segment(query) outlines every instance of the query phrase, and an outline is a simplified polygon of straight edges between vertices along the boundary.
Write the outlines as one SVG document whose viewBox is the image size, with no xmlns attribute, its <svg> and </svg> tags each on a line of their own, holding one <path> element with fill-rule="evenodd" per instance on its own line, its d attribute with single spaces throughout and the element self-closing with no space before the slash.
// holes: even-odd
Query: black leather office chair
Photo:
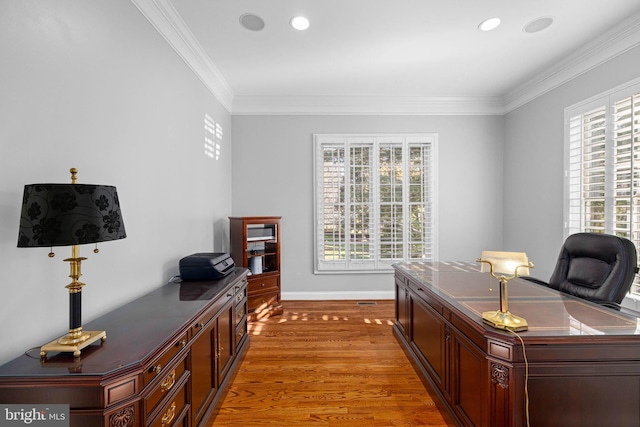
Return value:
<svg viewBox="0 0 640 427">
<path fill-rule="evenodd" d="M 612 235 L 592 233 L 576 233 L 567 238 L 560 252 L 555 269 L 548 283 L 532 278 L 530 280 L 558 290 L 611 308 L 620 309 L 619 304 L 628 293 L 638 269 L 637 264 L 637 254 L 635 246 L 630 240 Z"/>
</svg>

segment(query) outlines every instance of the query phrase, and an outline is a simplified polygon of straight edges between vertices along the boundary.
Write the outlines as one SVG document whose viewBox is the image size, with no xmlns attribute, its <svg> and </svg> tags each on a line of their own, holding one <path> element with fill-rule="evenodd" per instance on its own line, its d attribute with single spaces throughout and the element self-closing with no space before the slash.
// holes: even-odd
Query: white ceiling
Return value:
<svg viewBox="0 0 640 427">
<path fill-rule="evenodd" d="M 347 110 L 349 100 L 370 100 L 372 104 L 406 100 L 446 103 L 482 101 L 483 105 L 496 107 L 495 114 L 550 88 L 554 82 L 558 83 L 640 43 L 640 1 L 636 0 L 178 0 L 149 0 L 164 9 L 164 15 L 181 34 L 182 43 L 186 43 L 202 64 L 191 66 L 220 81 L 213 83 L 226 92 L 234 112 L 248 113 L 252 110 L 269 109 L 268 104 L 289 103 L 280 109 L 294 108 L 313 109 L 314 102 Z M 240 25 L 239 18 L 246 13 L 258 15 L 266 22 L 263 31 L 250 31 Z M 542 32 L 531 34 L 522 31 L 525 25 L 540 17 L 553 17 L 554 23 Z M 289 21 L 297 13 L 308 17 L 312 25 L 302 33 L 289 27 Z M 492 32 L 483 33 L 476 28 L 481 21 L 496 16 L 502 18 L 502 25 Z M 142 11 L 147 0 L 133 0 Z M 189 53 L 183 56 L 189 63 Z"/>
</svg>

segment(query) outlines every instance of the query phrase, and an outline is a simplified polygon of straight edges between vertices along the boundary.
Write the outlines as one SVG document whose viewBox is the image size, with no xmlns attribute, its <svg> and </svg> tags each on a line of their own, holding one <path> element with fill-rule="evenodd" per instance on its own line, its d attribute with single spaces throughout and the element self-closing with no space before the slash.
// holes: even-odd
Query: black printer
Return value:
<svg viewBox="0 0 640 427">
<path fill-rule="evenodd" d="M 195 253 L 181 259 L 179 263 L 180 274 L 182 281 L 202 281 L 220 279 L 226 276 L 234 270 L 235 264 L 229 253 Z"/>
</svg>

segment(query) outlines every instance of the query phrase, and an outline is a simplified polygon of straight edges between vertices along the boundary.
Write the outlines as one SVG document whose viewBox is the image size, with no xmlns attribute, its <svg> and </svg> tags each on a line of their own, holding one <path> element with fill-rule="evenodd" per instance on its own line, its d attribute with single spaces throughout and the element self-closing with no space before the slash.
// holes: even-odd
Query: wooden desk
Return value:
<svg viewBox="0 0 640 427">
<path fill-rule="evenodd" d="M 249 342 L 247 331 L 247 269 L 237 268 L 228 276 L 218 281 L 170 283 L 85 325 L 84 329 L 107 330 L 107 342 L 86 347 L 78 359 L 67 353 L 52 353 L 40 360 L 38 348 L 0 367 L 0 404 L 69 404 L 71 412 L 70 426 L 78 427 L 206 426 L 240 362 Z"/>
<path fill-rule="evenodd" d="M 638 318 L 623 314 L 521 279 L 514 279 L 508 284 L 509 311 L 528 320 L 529 330 L 518 333 L 524 342 L 526 358 L 519 338 L 508 332 L 494 329 L 482 323 L 481 312 L 499 309 L 499 282 L 480 270 L 476 263 L 402 263 L 395 265 L 396 319 L 393 329 L 397 338 L 414 363 L 415 367 L 432 386 L 456 421 L 463 426 L 510 427 L 526 426 L 527 409 L 525 387 L 528 391 L 530 426 L 640 427 L 640 330 Z"/>
</svg>

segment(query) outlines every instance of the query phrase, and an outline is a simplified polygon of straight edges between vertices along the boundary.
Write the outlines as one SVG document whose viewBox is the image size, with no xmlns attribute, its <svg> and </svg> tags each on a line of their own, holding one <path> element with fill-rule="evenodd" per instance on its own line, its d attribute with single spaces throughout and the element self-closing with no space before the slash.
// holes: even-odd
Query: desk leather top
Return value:
<svg viewBox="0 0 640 427">
<path fill-rule="evenodd" d="M 521 332 L 522 336 L 552 337 L 557 336 L 586 336 L 608 338 L 624 336 L 634 336 L 634 341 L 640 338 L 640 319 L 557 291 L 519 278 L 508 281 L 507 287 L 509 312 L 527 319 L 529 330 Z M 471 262 L 415 262 L 394 264 L 394 268 L 412 279 L 478 324 L 482 324 L 482 312 L 499 310 L 499 282 L 488 273 L 480 273 L 480 264 Z"/>
</svg>

